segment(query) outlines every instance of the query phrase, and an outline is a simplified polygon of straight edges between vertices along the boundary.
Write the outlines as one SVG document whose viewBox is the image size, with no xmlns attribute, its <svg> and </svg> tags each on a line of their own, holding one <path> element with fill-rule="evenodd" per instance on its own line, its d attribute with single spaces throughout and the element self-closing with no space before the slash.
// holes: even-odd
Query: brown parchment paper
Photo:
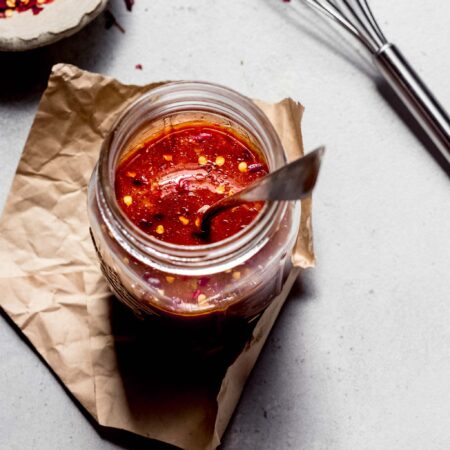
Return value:
<svg viewBox="0 0 450 450">
<path fill-rule="evenodd" d="M 128 317 L 128 311 L 112 298 L 100 270 L 90 238 L 86 207 L 87 184 L 98 156 L 101 143 L 112 123 L 123 108 L 156 85 L 136 86 L 124 85 L 111 78 L 81 70 L 73 66 L 60 64 L 54 67 L 27 141 L 0 224 L 0 305 L 25 335 L 74 396 L 101 425 L 127 430 L 190 450 L 212 449 L 216 448 L 240 397 L 243 387 L 300 268 L 314 266 L 311 224 L 311 199 L 302 201 L 300 231 L 293 258 L 295 266 L 281 293 L 261 317 L 244 349 L 229 367 L 221 371 L 207 371 L 200 377 L 166 377 L 151 348 L 145 354 L 137 352 L 134 317 Z M 303 107 L 289 98 L 277 104 L 257 102 L 275 126 L 290 160 L 303 154 L 300 125 Z"/>
</svg>

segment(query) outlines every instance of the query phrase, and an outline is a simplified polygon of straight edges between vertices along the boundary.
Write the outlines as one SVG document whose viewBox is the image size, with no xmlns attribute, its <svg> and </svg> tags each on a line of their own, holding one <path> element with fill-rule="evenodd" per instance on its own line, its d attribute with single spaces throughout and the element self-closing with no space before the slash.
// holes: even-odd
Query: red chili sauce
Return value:
<svg viewBox="0 0 450 450">
<path fill-rule="evenodd" d="M 128 218 L 144 232 L 161 240 L 180 245 L 198 245 L 206 243 L 199 234 L 200 216 L 199 210 L 206 205 L 211 205 L 222 198 L 240 190 L 258 178 L 268 173 L 268 166 L 262 155 L 240 136 L 219 125 L 202 123 L 188 123 L 171 129 L 139 145 L 118 164 L 115 180 L 115 189 L 117 200 Z M 262 202 L 246 204 L 223 211 L 212 220 L 208 242 L 217 242 L 237 233 L 255 218 L 262 206 Z"/>
</svg>

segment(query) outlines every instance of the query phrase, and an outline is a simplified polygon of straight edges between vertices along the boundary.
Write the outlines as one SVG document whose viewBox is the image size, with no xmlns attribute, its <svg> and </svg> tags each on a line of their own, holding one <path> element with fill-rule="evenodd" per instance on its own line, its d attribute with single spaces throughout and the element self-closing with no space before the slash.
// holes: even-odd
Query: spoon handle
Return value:
<svg viewBox="0 0 450 450">
<path fill-rule="evenodd" d="M 285 200 L 297 200 L 305 197 L 310 194 L 316 183 L 320 167 L 322 157 L 325 151 L 325 147 L 319 147 L 305 156 L 296 160 L 261 178 L 232 196 L 240 197 L 242 201 Z"/>
<path fill-rule="evenodd" d="M 265 176 L 257 180 L 253 183 L 242 190 L 230 196 L 224 198 L 200 212 L 203 213 L 200 228 L 203 233 L 208 234 L 210 229 L 211 221 L 216 215 L 225 210 L 239 205 L 246 202 L 263 201 L 296 200 L 301 199 L 310 194 L 316 184 L 321 162 L 325 149 L 324 147 L 319 147 L 305 156 L 296 160 Z"/>
</svg>

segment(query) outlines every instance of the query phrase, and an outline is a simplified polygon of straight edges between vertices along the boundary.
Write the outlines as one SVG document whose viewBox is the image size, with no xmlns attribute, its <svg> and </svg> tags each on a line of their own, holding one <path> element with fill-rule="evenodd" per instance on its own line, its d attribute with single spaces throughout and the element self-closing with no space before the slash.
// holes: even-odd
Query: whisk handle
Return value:
<svg viewBox="0 0 450 450">
<path fill-rule="evenodd" d="M 386 44 L 375 56 L 375 62 L 378 67 L 385 78 L 424 129 L 440 151 L 449 164 L 450 162 L 450 120 L 449 116 L 401 53 L 393 44 Z"/>
</svg>

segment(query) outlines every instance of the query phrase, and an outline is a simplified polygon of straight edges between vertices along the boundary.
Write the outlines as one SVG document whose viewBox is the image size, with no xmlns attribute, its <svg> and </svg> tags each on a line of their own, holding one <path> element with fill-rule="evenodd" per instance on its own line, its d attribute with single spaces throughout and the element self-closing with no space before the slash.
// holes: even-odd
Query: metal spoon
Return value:
<svg viewBox="0 0 450 450">
<path fill-rule="evenodd" d="M 201 238 L 207 239 L 210 233 L 211 221 L 218 213 L 246 202 L 264 201 L 295 200 L 301 199 L 307 196 L 313 189 L 316 183 L 320 167 L 322 157 L 325 151 L 325 147 L 319 147 L 305 156 L 296 160 L 265 176 L 258 179 L 253 183 L 242 190 L 232 195 L 222 199 L 210 206 L 205 206 L 198 211 L 201 214 L 200 233 Z"/>
</svg>

